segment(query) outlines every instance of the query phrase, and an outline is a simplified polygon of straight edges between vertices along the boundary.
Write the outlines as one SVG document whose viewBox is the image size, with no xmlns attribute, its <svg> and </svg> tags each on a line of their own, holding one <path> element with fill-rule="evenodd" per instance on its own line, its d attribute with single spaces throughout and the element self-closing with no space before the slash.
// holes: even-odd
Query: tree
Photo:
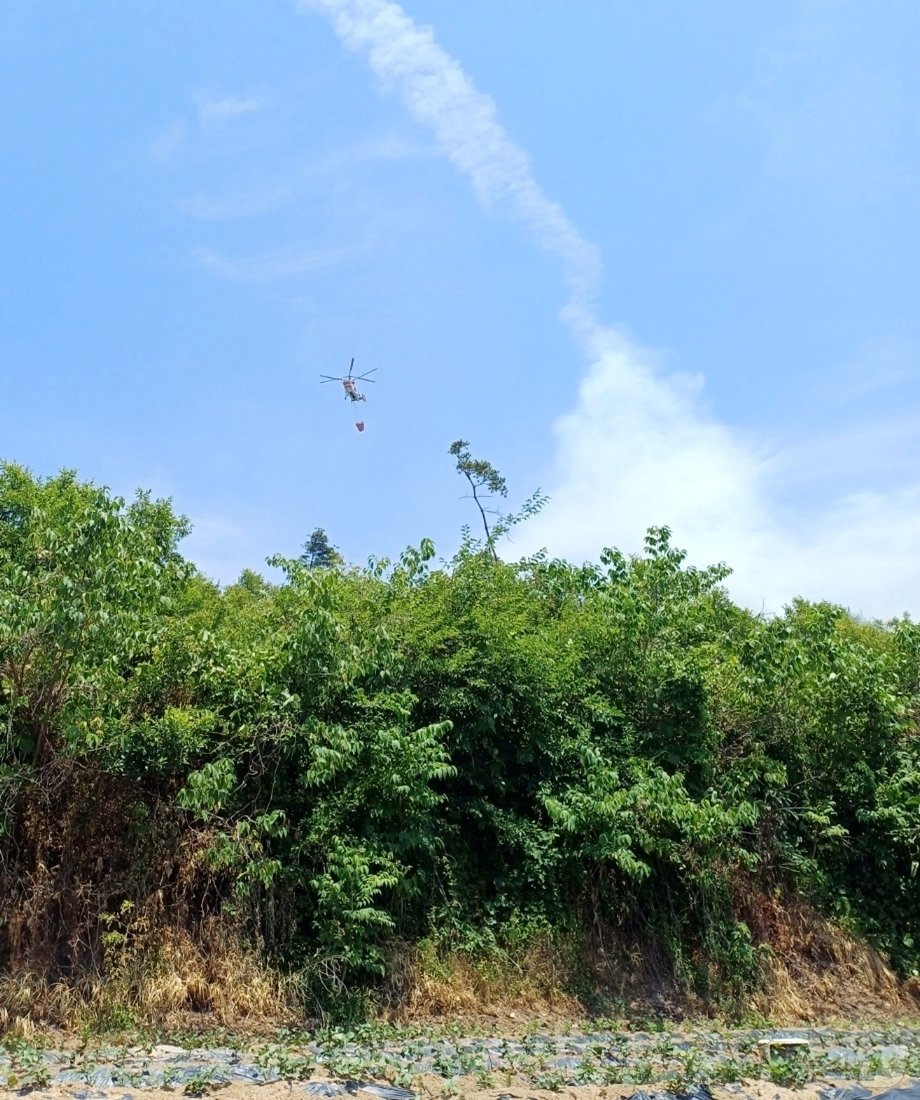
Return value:
<svg viewBox="0 0 920 1100">
<path fill-rule="evenodd" d="M 456 470 L 465 477 L 471 486 L 473 499 L 480 512 L 486 537 L 486 542 L 495 560 L 499 560 L 494 545 L 494 538 L 489 526 L 486 510 L 482 501 L 496 494 L 507 498 L 507 487 L 505 479 L 489 461 L 482 459 L 474 459 L 470 454 L 468 441 L 456 440 L 450 446 L 449 453 L 456 458 Z M 482 489 L 489 490 L 483 495 Z"/>
<path fill-rule="evenodd" d="M 323 528 L 317 527 L 313 531 L 310 537 L 304 545 L 304 549 L 299 560 L 310 568 L 331 568 L 341 564 L 342 558 L 338 551 L 329 541 Z"/>
<path fill-rule="evenodd" d="M 140 492 L 131 504 L 90 483 L 79 483 L 71 470 L 42 481 L 13 463 L 0 463 L 0 714 L 7 728 L 7 752 L 38 767 L 66 741 L 75 742 L 100 723 L 103 712 L 130 674 L 155 648 L 172 608 L 172 601 L 185 587 L 190 571 L 177 552 L 177 544 L 189 531 L 187 520 L 174 514 L 170 504 Z"/>
</svg>

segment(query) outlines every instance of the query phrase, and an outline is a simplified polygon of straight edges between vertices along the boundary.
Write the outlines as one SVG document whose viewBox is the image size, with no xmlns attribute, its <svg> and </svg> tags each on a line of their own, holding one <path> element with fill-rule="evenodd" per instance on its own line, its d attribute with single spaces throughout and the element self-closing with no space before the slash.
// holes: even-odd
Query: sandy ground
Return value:
<svg viewBox="0 0 920 1100">
<path fill-rule="evenodd" d="M 467 1100 L 572 1100 L 622 1100 L 638 1091 L 638 1087 L 625 1085 L 564 1087 L 556 1091 L 519 1086 L 479 1089 L 472 1083 L 450 1089 L 442 1078 L 431 1076 L 417 1081 L 415 1089 L 420 1097 L 440 1097 Z M 74 1100 L 78 1096 L 114 1100 L 129 1097 L 133 1100 L 175 1100 L 184 1094 L 178 1090 L 125 1088 L 95 1089 L 87 1085 L 66 1084 L 28 1091 L 0 1090 L 1 1098 L 51 1098 L 55 1100 Z M 820 1100 L 819 1091 L 833 1084 L 844 1086 L 853 1082 L 829 1078 L 821 1082 L 793 1089 L 778 1086 L 767 1081 L 750 1081 L 734 1086 L 712 1086 L 714 1100 L 737 1100 L 741 1093 L 754 1100 Z M 206 1094 L 219 1096 L 220 1100 L 285 1100 L 306 1095 L 303 1082 L 260 1084 L 235 1083 L 214 1087 Z M 878 1077 L 860 1082 L 874 1094 L 910 1084 L 912 1080 L 905 1077 Z M 647 1092 L 666 1086 L 649 1084 L 640 1087 Z"/>
</svg>

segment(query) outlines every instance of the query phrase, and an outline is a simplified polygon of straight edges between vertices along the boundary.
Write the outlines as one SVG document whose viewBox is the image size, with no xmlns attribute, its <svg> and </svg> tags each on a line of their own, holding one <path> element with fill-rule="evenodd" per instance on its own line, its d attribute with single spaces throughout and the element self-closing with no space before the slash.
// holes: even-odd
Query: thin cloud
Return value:
<svg viewBox="0 0 920 1100">
<path fill-rule="evenodd" d="M 833 200 L 848 204 L 863 201 L 875 203 L 893 192 L 916 189 L 918 177 L 913 161 L 920 116 L 911 96 L 885 61 L 874 64 L 844 57 L 837 46 L 846 33 L 840 21 L 843 6 L 807 4 L 798 23 L 762 52 L 758 74 L 750 88 L 737 100 L 737 111 L 765 137 L 765 170 L 774 178 L 814 188 L 825 202 Z"/>
<path fill-rule="evenodd" d="M 433 155 L 431 150 L 398 134 L 385 133 L 331 151 L 308 162 L 287 166 L 237 189 L 219 194 L 198 194 L 179 200 L 177 206 L 184 214 L 206 221 L 228 221 L 256 217 L 294 202 L 319 183 L 354 171 L 362 166 Z"/>
<path fill-rule="evenodd" d="M 477 90 L 458 62 L 439 47 L 430 28 L 417 26 L 394 0 L 298 0 L 298 7 L 324 13 L 347 48 L 365 54 L 374 74 L 398 93 L 415 119 L 431 128 L 443 153 L 470 181 L 480 202 L 512 216 L 540 247 L 560 260 L 570 296 L 562 314 L 588 364 L 575 406 L 555 424 L 556 453 L 549 479 L 550 506 L 518 535 L 515 550 L 546 548 L 573 559 L 595 557 L 603 546 L 635 547 L 647 526 L 666 523 L 697 563 L 725 560 L 736 569 L 730 584 L 734 595 L 755 609 L 777 610 L 794 595 L 833 599 L 869 615 L 889 615 L 920 606 L 920 580 L 915 563 L 920 524 L 920 486 L 908 486 L 882 494 L 865 492 L 834 499 L 807 515 L 783 506 L 782 456 L 717 420 L 704 403 L 700 381 L 663 374 L 653 356 L 599 321 L 592 305 L 601 267 L 598 249 L 582 236 L 562 209 L 543 193 L 533 176 L 529 159 L 501 128 L 493 100 Z"/>
<path fill-rule="evenodd" d="M 198 120 L 201 124 L 221 123 L 240 116 L 258 111 L 265 104 L 262 99 L 252 96 L 219 95 L 208 91 L 197 91 L 194 96 Z"/>
<path fill-rule="evenodd" d="M 561 260 L 572 298 L 570 305 L 575 312 L 582 312 L 595 291 L 601 268 L 599 250 L 582 236 L 559 205 L 549 199 L 535 181 L 527 154 L 508 137 L 498 120 L 494 101 L 475 87 L 458 62 L 438 45 L 430 28 L 417 26 L 398 4 L 385 0 L 299 0 L 298 7 L 320 11 L 331 18 L 337 34 L 348 48 L 366 53 L 372 71 L 385 83 L 395 87 L 415 119 L 431 127 L 445 156 L 469 178 L 479 200 L 486 206 L 503 209 L 522 224 L 539 246 Z"/>
<path fill-rule="evenodd" d="M 860 429 L 836 440 L 813 440 L 787 449 L 760 445 L 713 417 L 698 390 L 671 376 L 657 375 L 654 361 L 614 332 L 598 328 L 589 351 L 592 364 L 580 388 L 577 405 L 554 423 L 555 453 L 548 486 L 550 505 L 516 536 L 515 551 L 525 552 L 547 547 L 553 554 L 577 561 L 595 557 L 603 546 L 635 547 L 648 526 L 666 524 L 697 565 L 724 560 L 734 569 L 728 585 L 734 597 L 753 609 L 777 612 L 795 596 L 835 601 L 864 616 L 887 617 L 920 608 L 920 583 L 915 564 L 920 525 L 920 486 L 909 484 L 883 492 L 842 490 L 874 474 L 890 486 L 893 475 L 914 473 L 904 454 L 916 435 L 910 431 L 872 434 Z M 792 509 L 783 505 L 791 485 L 814 481 L 819 505 Z"/>
<path fill-rule="evenodd" d="M 902 386 L 920 377 L 920 346 L 913 342 L 888 336 L 871 340 L 857 350 L 850 360 L 837 371 L 833 381 L 835 390 L 834 397 L 838 402 L 848 402 L 866 399 L 868 395 Z"/>
<path fill-rule="evenodd" d="M 151 159 L 162 165 L 166 165 L 174 161 L 181 149 L 185 139 L 186 129 L 184 121 L 180 119 L 174 119 L 155 135 L 148 147 L 148 153 Z"/>
<path fill-rule="evenodd" d="M 197 219 L 209 221 L 227 221 L 259 216 L 283 205 L 291 200 L 295 192 L 291 185 L 283 183 L 270 185 L 218 196 L 197 195 L 178 201 L 177 206 L 184 213 Z"/>
<path fill-rule="evenodd" d="M 239 116 L 255 112 L 263 107 L 264 101 L 258 97 L 222 96 L 206 91 L 197 91 L 193 95 L 197 120 L 200 125 L 219 124 Z M 154 136 L 148 147 L 148 156 L 157 163 L 167 165 L 175 161 L 187 141 L 189 127 L 184 119 L 177 118 L 170 121 Z"/>
<path fill-rule="evenodd" d="M 784 485 L 809 483 L 820 484 L 836 478 L 846 478 L 852 486 L 859 484 L 859 479 L 881 475 L 889 484 L 900 475 L 910 475 L 917 469 L 920 434 L 920 415 L 908 412 L 889 416 L 882 420 L 863 422 L 837 433 L 802 439 L 787 444 L 775 455 L 775 467 Z"/>
<path fill-rule="evenodd" d="M 352 261 L 362 250 L 356 247 L 320 248 L 285 248 L 253 257 L 241 258 L 227 257 L 203 246 L 192 251 L 193 262 L 218 278 L 236 282 L 269 282 L 300 276 Z"/>
</svg>

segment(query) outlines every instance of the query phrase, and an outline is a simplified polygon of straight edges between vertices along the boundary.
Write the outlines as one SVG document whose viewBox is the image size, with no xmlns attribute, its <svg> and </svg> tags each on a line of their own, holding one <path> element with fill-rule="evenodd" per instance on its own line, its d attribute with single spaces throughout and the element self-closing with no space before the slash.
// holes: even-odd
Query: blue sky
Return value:
<svg viewBox="0 0 920 1100">
<path fill-rule="evenodd" d="M 184 550 L 210 575 L 225 582 L 274 553 L 293 553 L 318 524 L 356 562 L 429 536 L 449 555 L 471 512 L 446 450 L 460 436 L 507 475 L 513 504 L 540 485 L 552 502 L 505 550 L 593 558 L 605 544 L 637 551 L 648 524 L 668 524 L 696 562 L 728 561 L 736 598 L 772 611 L 797 594 L 839 601 L 868 616 L 920 611 L 920 310 L 920 25 L 913 0 L 625 2 L 618 0 L 405 0 L 224 0 L 219 6 L 156 0 L 47 3 L 9 4 L 0 33 L 0 133 L 5 151 L 0 232 L 0 455 L 47 475 L 65 465 L 125 495 L 142 486 L 171 498 L 196 526 Z M 354 355 L 359 369 L 377 368 L 359 436 L 342 393 L 317 378 L 343 369 Z"/>
</svg>

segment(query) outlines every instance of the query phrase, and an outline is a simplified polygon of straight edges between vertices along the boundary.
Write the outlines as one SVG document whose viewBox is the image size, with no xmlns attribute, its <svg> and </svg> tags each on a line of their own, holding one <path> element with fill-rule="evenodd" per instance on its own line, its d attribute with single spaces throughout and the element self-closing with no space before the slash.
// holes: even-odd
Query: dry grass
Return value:
<svg viewBox="0 0 920 1100">
<path fill-rule="evenodd" d="M 752 1008 L 777 1022 L 835 1018 L 888 1019 L 915 1014 L 920 1006 L 920 986 L 899 980 L 879 953 L 844 929 L 801 902 L 786 902 L 772 895 L 763 895 L 758 899 L 759 919 L 754 918 L 755 940 L 767 946 L 762 965 L 764 984 L 753 999 Z"/>
<path fill-rule="evenodd" d="M 256 949 L 244 946 L 239 929 L 216 918 L 199 922 L 196 932 L 163 923 L 163 914 L 153 906 L 144 916 L 127 907 L 107 924 L 103 939 L 105 962 L 100 971 L 61 981 L 24 968 L 0 977 L 0 1031 L 29 1039 L 35 1024 L 71 1030 L 88 1026 L 115 1030 L 143 1025 L 165 1028 L 222 1026 L 252 1033 L 303 1021 L 304 976 L 288 977 L 266 964 Z M 561 949 L 548 937 L 535 936 L 511 951 L 462 952 L 427 941 L 402 947 L 391 959 L 388 979 L 380 1001 L 380 1014 L 391 1021 L 466 1020 L 485 1017 L 492 1020 L 557 1022 L 582 1018 L 599 1004 L 607 1015 L 699 1018 L 713 1009 L 677 982 L 662 945 L 638 946 L 634 935 L 627 945 L 592 940 L 579 951 Z M 777 1023 L 817 1020 L 915 1017 L 920 1009 L 920 981 L 900 982 L 877 952 L 807 906 L 750 887 L 739 905 L 762 952 L 763 985 L 746 1007 Z"/>
<path fill-rule="evenodd" d="M 79 1010 L 84 998 L 76 987 L 62 982 L 51 982 L 42 976 L 26 973 L 12 975 L 0 973 L 0 1033 L 12 1033 L 23 1038 L 30 1038 L 25 1033 L 25 1021 L 32 1023 L 48 1023 L 66 1027 L 76 1024 L 80 1016 Z"/>
<path fill-rule="evenodd" d="M 11 1017 L 9 1011 L 5 1008 L 0 1008 L 0 1035 L 9 1036 L 31 1042 L 36 1038 L 37 1030 L 34 1021 L 28 1016 L 15 1016 Z"/>
<path fill-rule="evenodd" d="M 392 960 L 390 975 L 383 999 L 385 1018 L 402 1021 L 414 1021 L 430 1018 L 461 1018 L 470 1016 L 551 1017 L 576 1017 L 584 1012 L 578 999 L 565 990 L 572 973 L 555 947 L 546 938 L 535 938 L 514 956 L 497 950 L 478 954 L 440 948 L 428 941 L 404 947 Z"/>
<path fill-rule="evenodd" d="M 261 961 L 255 951 L 247 950 L 217 927 L 206 932 L 204 940 L 195 942 L 187 932 L 171 932 L 163 936 L 154 955 L 139 954 L 128 959 L 126 965 L 116 969 L 104 992 L 114 1005 L 130 1005 L 144 1021 L 171 1021 L 190 1011 L 209 1014 L 221 1025 L 257 1020 L 290 1021 L 292 1013 L 292 998 L 290 985 L 285 978 Z"/>
<path fill-rule="evenodd" d="M 593 1006 L 602 1005 L 604 1014 L 632 1018 L 651 1016 L 674 1019 L 700 1019 L 725 1006 L 709 1004 L 677 980 L 660 943 L 643 947 L 608 944 L 604 951 L 595 942 L 584 946 L 579 958 L 563 957 L 548 939 L 536 939 L 514 954 L 492 952 L 478 956 L 438 948 L 429 942 L 405 947 L 393 961 L 384 1001 L 384 1016 L 401 1022 L 435 1018 L 583 1019 Z M 779 1024 L 787 1022 L 916 1018 L 920 1006 L 920 980 L 900 981 L 877 951 L 799 901 L 784 904 L 774 896 L 752 894 L 745 900 L 760 916 L 751 920 L 755 943 L 761 946 L 761 988 L 745 1003 L 733 1003 L 732 1013 L 750 1012 Z M 575 989 L 589 993 L 587 1001 L 571 991 Z"/>
<path fill-rule="evenodd" d="M 293 1022 L 297 1011 L 292 983 L 218 929 L 213 927 L 197 942 L 186 932 L 165 931 L 128 940 L 119 951 L 111 953 L 105 976 L 83 977 L 70 984 L 27 973 L 0 976 L 0 1032 L 24 1027 L 23 1020 L 69 1029 L 89 1025 L 113 1027 L 142 1024 L 168 1028 L 186 1025 L 192 1016 L 211 1025 L 255 1027 Z"/>
</svg>

